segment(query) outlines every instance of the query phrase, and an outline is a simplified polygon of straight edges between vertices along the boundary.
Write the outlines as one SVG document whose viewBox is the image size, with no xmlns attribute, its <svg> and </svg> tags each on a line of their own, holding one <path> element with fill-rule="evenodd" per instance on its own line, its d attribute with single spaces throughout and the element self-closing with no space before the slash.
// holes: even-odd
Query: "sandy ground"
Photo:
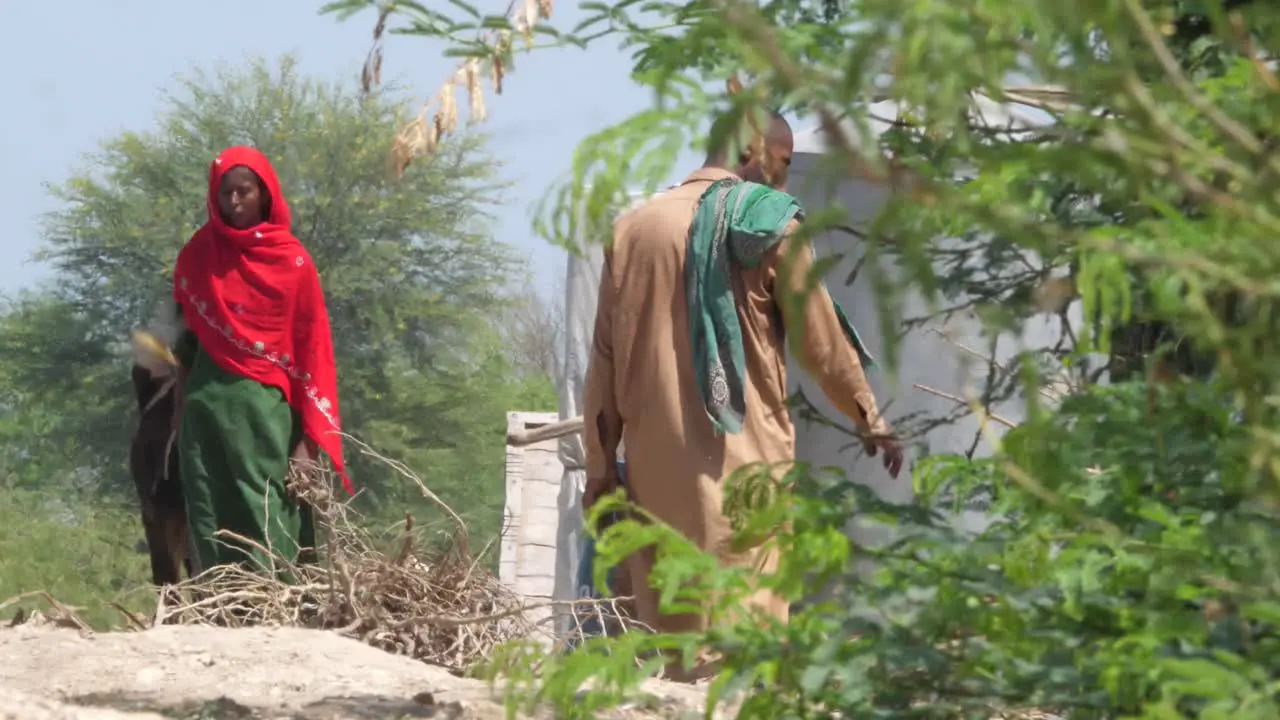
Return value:
<svg viewBox="0 0 1280 720">
<path fill-rule="evenodd" d="M 484 684 L 326 632 L 288 628 L 225 629 L 200 626 L 164 626 L 144 632 L 88 634 L 49 626 L 22 625 L 0 630 L 0 720 L 156 720 L 161 712 L 172 718 L 211 720 L 260 720 L 273 717 L 295 720 L 360 720 L 376 718 L 501 718 L 505 715 Z M 697 688 L 653 681 L 644 689 L 658 698 L 655 709 L 621 708 L 609 717 L 696 717 L 704 694 Z"/>
</svg>

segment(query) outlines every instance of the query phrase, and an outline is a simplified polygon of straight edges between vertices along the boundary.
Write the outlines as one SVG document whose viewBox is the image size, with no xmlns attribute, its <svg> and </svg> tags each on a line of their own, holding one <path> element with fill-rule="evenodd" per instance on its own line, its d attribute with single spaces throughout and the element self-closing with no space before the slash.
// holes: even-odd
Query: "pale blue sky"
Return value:
<svg viewBox="0 0 1280 720">
<path fill-rule="evenodd" d="M 0 293 L 7 293 L 49 278 L 48 271 L 29 260 L 38 243 L 40 214 L 55 207 L 43 184 L 62 181 L 99 142 L 122 131 L 150 129 L 161 107 L 162 90 L 174 86 L 174 76 L 199 68 L 295 53 L 305 73 L 327 79 L 356 78 L 369 44 L 373 15 L 360 15 L 339 24 L 332 16 L 318 16 L 321 1 L 257 2 L 246 0 L 200 3 L 157 0 L 68 0 L 56 3 L 0 2 L 0 67 L 7 69 L 0 127 L 0 188 L 9 236 L 3 239 L 7 261 L 0 264 Z M 568 169 L 573 148 L 583 137 L 646 106 L 650 96 L 629 80 L 630 57 L 613 46 L 601 45 L 588 50 L 556 49 L 518 57 L 516 73 L 506 81 L 502 97 L 489 97 L 490 120 L 482 127 L 493 136 L 491 150 L 505 162 L 504 176 L 516 183 L 498 217 L 497 236 L 531 258 L 541 288 L 547 289 L 564 264 L 564 255 L 533 235 L 529 221 L 533 207 L 547 187 Z M 439 42 L 392 35 L 386 42 L 383 78 L 426 95 L 448 76 L 457 60 L 443 58 Z M 557 10 L 556 26 L 571 27 L 579 18 L 576 7 L 564 2 Z M 483 12 L 497 12 L 506 2 L 478 3 Z M 694 161 L 692 153 L 681 162 L 682 169 Z"/>
</svg>

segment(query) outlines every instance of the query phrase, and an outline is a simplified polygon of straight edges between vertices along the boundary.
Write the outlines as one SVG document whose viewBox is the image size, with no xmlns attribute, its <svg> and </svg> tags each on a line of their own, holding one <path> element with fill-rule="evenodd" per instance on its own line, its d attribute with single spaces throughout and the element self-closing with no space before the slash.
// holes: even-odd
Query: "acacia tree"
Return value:
<svg viewBox="0 0 1280 720">
<path fill-rule="evenodd" d="M 511 290 L 510 299 L 497 319 L 498 331 L 506 347 L 516 373 L 524 377 L 541 379 L 558 387 L 562 371 L 562 353 L 565 340 L 565 310 L 563 282 L 557 282 L 548 296 L 544 295 L 531 282 L 527 281 Z"/>
<path fill-rule="evenodd" d="M 496 532 L 501 516 L 504 413 L 512 407 L 554 403 L 550 388 L 515 377 L 497 345 L 489 315 L 506 303 L 504 293 L 521 264 L 489 233 L 486 212 L 501 199 L 502 184 L 479 136 L 463 138 L 392 183 L 388 158 L 399 125 L 407 118 L 403 101 L 386 92 L 362 96 L 355 87 L 322 83 L 299 75 L 291 58 L 273 66 L 262 60 L 242 70 L 194 74 L 169 95 L 155 129 L 110 137 L 69 179 L 52 189 L 61 205 L 47 217 L 38 257 L 53 266 L 54 278 L 39 292 L 11 302 L 0 317 L 0 371 L 13 424 L 3 427 L 5 452 L 26 482 L 45 484 L 36 471 L 78 477 L 87 488 L 127 491 L 126 458 L 134 413 L 124 341 L 130 328 L 150 324 L 159 303 L 170 296 L 173 263 L 182 245 L 204 220 L 208 161 L 225 146 L 249 143 L 264 151 L 276 165 L 293 211 L 295 232 L 316 258 L 331 315 L 346 431 L 425 474 L 436 492 L 476 520 L 478 533 Z M 377 500 L 399 502 L 419 494 L 380 462 L 371 461 L 350 448 L 353 478 Z"/>
<path fill-rule="evenodd" d="M 584 193 L 597 214 L 606 212 L 626 186 L 660 181 L 696 117 L 782 102 L 822 124 L 834 181 L 854 167 L 907 175 L 910 190 L 893 196 L 865 242 L 901 262 L 911 282 L 943 304 L 976 303 L 992 329 L 1008 329 L 1079 299 L 1087 320 L 1061 349 L 1031 348 L 1013 365 L 1029 406 L 1028 421 L 992 443 L 991 458 L 935 457 L 916 468 L 917 505 L 888 508 L 857 488 L 802 474 L 761 507 L 749 481 L 732 498 L 745 534 L 789 521 L 779 572 L 764 581 L 793 599 L 834 581 L 839 601 L 806 606 L 784 628 L 756 618 L 696 636 L 654 638 L 635 633 L 541 665 L 536 678 L 519 662 L 500 667 L 521 687 L 580 716 L 614 700 L 639 678 L 623 666 L 640 652 L 710 645 L 725 656 L 716 695 L 748 693 L 740 717 L 990 717 L 994 708 L 1039 705 L 1073 718 L 1275 717 L 1280 711 L 1280 593 L 1280 517 L 1280 383 L 1275 310 L 1280 294 L 1280 200 L 1275 193 L 1280 12 L 1268 4 L 1203 0 L 1113 0 L 1105 2 L 971 0 L 943 3 L 854 0 L 825 15 L 826 2 L 652 1 L 585 4 L 590 18 L 575 38 L 585 42 L 593 26 L 636 49 L 636 80 L 655 89 L 655 106 L 584 141 L 552 217 L 567 225 Z M 654 542 L 671 551 L 655 571 L 689 604 L 713 597 L 724 608 L 752 586 L 660 528 L 624 521 L 611 527 L 598 546 L 609 559 Z M 388 4 L 418 34 L 444 36 L 458 51 L 502 68 L 529 13 L 482 41 L 471 38 L 474 26 L 503 27 L 501 20 L 437 19 L 415 4 Z M 1120 355 L 1137 373 L 1115 372 L 1108 385 L 1083 375 L 1060 404 L 1040 401 L 1045 366 L 1080 367 L 1088 350 L 1110 350 L 1113 339 L 1126 339 Z M 942 523 L 932 504 L 946 491 L 962 500 L 981 488 L 994 489 L 996 521 L 975 538 Z M 975 92 L 1036 107 L 1047 121 L 1035 129 L 992 127 L 974 118 Z M 890 548 L 854 548 L 837 529 L 859 512 L 898 518 L 903 537 Z M 879 98 L 893 100 L 899 111 L 877 144 L 868 145 L 867 106 Z M 1173 358 L 1181 377 L 1146 369 L 1144 358 L 1168 340 L 1196 350 Z M 809 232 L 844 224 L 843 208 L 809 208 Z M 882 572 L 869 580 L 847 571 L 852 552 L 877 556 Z M 748 91 L 731 97 L 717 90 L 732 72 L 750 76 Z M 575 694 L 586 675 L 601 681 L 590 694 Z M 958 238 L 970 262 L 955 260 Z"/>
</svg>

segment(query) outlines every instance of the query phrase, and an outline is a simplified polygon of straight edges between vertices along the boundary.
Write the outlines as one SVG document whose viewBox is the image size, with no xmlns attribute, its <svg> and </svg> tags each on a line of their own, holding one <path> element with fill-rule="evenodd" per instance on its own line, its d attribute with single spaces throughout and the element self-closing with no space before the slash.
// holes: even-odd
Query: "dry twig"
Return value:
<svg viewBox="0 0 1280 720">
<path fill-rule="evenodd" d="M 968 405 L 970 401 L 950 393 L 917 383 L 912 385 L 914 388 L 933 395 L 952 401 L 959 405 Z M 986 417 L 1008 428 L 1015 428 L 1017 424 L 996 414 L 988 412 Z"/>
</svg>

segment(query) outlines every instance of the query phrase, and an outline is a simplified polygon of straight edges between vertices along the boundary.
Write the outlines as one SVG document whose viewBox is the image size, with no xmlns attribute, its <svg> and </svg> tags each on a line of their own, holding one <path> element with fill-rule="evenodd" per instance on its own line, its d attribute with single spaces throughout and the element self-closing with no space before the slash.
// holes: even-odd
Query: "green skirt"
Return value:
<svg viewBox="0 0 1280 720">
<path fill-rule="evenodd" d="M 292 580 L 283 558 L 292 563 L 311 560 L 314 552 L 315 532 L 310 508 L 289 498 L 286 487 L 291 455 L 302 436 L 299 415 L 288 406 L 280 390 L 225 371 L 201 349 L 192 349 L 177 448 L 193 549 L 193 570 L 199 572 L 217 565 L 241 563 L 253 570 Z M 229 531 L 246 540 L 215 536 L 219 530 Z"/>
</svg>

